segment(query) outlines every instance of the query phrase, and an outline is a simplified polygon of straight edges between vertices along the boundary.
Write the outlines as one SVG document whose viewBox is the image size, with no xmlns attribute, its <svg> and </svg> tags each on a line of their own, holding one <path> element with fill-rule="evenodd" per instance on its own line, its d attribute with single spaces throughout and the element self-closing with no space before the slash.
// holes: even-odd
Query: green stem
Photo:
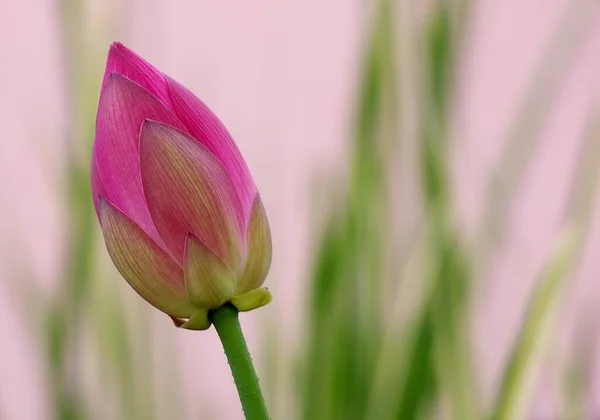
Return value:
<svg viewBox="0 0 600 420">
<path fill-rule="evenodd" d="M 261 389 L 259 384 L 259 380 L 255 371 L 238 319 L 238 310 L 228 304 L 217 309 L 210 314 L 210 318 L 216 329 L 222 343 L 238 392 L 242 406 L 243 411 L 247 420 L 268 420 L 270 419 Z"/>
</svg>

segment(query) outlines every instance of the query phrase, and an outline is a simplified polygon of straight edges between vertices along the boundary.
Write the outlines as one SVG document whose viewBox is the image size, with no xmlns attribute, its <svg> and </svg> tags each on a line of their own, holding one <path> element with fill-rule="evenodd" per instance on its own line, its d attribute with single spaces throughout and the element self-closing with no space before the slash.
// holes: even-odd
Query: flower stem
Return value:
<svg viewBox="0 0 600 420">
<path fill-rule="evenodd" d="M 259 384 L 259 380 L 255 371 L 238 319 L 238 313 L 237 309 L 229 305 L 225 305 L 211 312 L 210 318 L 216 329 L 223 346 L 238 392 L 242 407 L 246 420 L 268 420 L 270 419 L 261 389 Z"/>
</svg>

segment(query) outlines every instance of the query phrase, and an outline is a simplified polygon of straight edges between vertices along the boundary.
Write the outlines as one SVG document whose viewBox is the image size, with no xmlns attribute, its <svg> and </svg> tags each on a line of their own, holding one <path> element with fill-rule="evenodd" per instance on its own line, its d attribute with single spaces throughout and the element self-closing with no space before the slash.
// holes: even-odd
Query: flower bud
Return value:
<svg viewBox="0 0 600 420">
<path fill-rule="evenodd" d="M 270 293 L 261 287 L 270 268 L 272 249 L 269 225 L 263 205 L 247 166 L 231 136 L 218 118 L 191 92 L 119 43 L 110 47 L 98 108 L 91 169 L 93 199 L 109 255 L 120 273 L 138 294 L 155 307 L 172 317 L 176 325 L 192 329 L 209 328 L 208 311 L 230 302 L 241 310 L 250 310 L 270 302 Z"/>
</svg>

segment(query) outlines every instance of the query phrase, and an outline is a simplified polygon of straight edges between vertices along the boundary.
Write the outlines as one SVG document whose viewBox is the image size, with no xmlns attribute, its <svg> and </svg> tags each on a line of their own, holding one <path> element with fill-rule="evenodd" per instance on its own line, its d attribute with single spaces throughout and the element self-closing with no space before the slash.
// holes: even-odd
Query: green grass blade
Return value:
<svg viewBox="0 0 600 420">
<path fill-rule="evenodd" d="M 311 294 L 308 355 L 303 366 L 302 419 L 362 419 L 366 410 L 371 383 L 376 367 L 376 362 L 383 326 L 380 302 L 382 283 L 382 249 L 385 238 L 383 221 L 385 217 L 384 175 L 386 162 L 384 156 L 385 145 L 391 137 L 391 127 L 387 118 L 393 107 L 395 87 L 394 83 L 391 25 L 390 2 L 383 2 L 373 25 L 373 32 L 367 49 L 356 120 L 353 163 L 348 188 L 348 195 L 343 210 L 331 215 L 319 246 Z"/>
<path fill-rule="evenodd" d="M 516 420 L 526 418 L 529 401 L 532 395 L 535 376 L 535 357 L 545 346 L 549 326 L 556 315 L 557 303 L 565 278 L 571 267 L 576 248 L 576 242 L 573 230 L 569 229 L 563 233 L 545 270 L 536 287 L 530 300 L 525 318 L 505 371 L 495 409 L 492 416 L 492 420 Z"/>
</svg>

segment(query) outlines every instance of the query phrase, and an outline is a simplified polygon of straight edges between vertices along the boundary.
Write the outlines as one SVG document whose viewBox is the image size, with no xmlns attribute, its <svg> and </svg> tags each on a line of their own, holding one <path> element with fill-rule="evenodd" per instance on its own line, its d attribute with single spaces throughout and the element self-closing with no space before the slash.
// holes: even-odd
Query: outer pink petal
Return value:
<svg viewBox="0 0 600 420">
<path fill-rule="evenodd" d="M 249 170 L 235 142 L 223 124 L 211 110 L 191 92 L 183 86 L 166 75 L 173 110 L 186 127 L 189 133 L 213 154 L 226 170 L 233 183 L 242 203 L 245 224 L 247 223 L 257 190 Z M 244 233 L 246 226 L 244 224 Z"/>
<path fill-rule="evenodd" d="M 99 197 L 106 197 L 107 195 L 106 191 L 103 184 L 99 171 L 96 158 L 95 146 L 92 153 L 91 168 L 91 182 L 92 196 L 94 204 L 95 209 L 99 220 L 100 220 Z"/>
<path fill-rule="evenodd" d="M 96 138 L 94 146 L 94 154 L 98 172 L 94 177 L 96 188 L 100 187 L 99 178 L 109 200 L 117 206 L 158 243 L 162 245 L 162 241 L 155 228 L 145 201 L 140 174 L 139 153 L 139 134 L 143 121 L 148 117 L 174 126 L 183 128 L 177 118 L 153 95 L 137 84 L 121 75 L 113 73 L 109 78 L 101 94 L 96 125 Z"/>
<path fill-rule="evenodd" d="M 108 56 L 104 79 L 104 85 L 112 73 L 118 73 L 135 82 L 150 92 L 170 108 L 170 101 L 167 83 L 163 74 L 134 52 L 120 43 L 116 42 L 111 45 Z"/>
<path fill-rule="evenodd" d="M 178 317 L 190 317 L 195 310 L 188 300 L 182 268 L 129 218 L 111 203 L 104 199 L 100 199 L 99 209 L 104 236 L 107 249 L 117 269 L 137 293 L 155 307 L 171 316 Z"/>
<path fill-rule="evenodd" d="M 157 229 L 174 256 L 182 262 L 184 255 L 184 245 L 189 233 L 193 233 L 209 248 L 226 261 L 236 274 L 241 270 L 245 254 L 240 227 L 242 223 L 241 208 L 232 183 L 222 166 L 206 148 L 183 132 L 166 125 L 152 121 L 146 121 L 143 126 L 141 136 L 140 157 L 143 183 L 147 204 Z"/>
</svg>

